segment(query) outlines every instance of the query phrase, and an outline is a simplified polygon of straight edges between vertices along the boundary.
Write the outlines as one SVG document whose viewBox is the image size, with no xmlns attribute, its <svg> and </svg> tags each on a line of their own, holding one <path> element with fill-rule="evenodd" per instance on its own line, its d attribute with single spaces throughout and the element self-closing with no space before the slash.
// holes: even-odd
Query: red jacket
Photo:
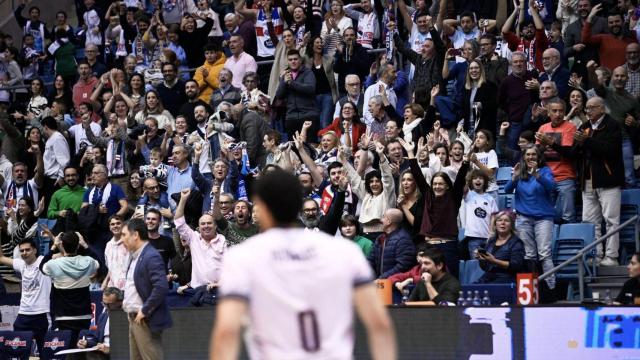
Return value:
<svg viewBox="0 0 640 360">
<path fill-rule="evenodd" d="M 352 137 L 351 142 L 353 154 L 355 154 L 358 149 L 358 143 L 361 137 L 366 131 L 366 126 L 359 122 L 352 125 Z M 330 125 L 325 128 L 318 131 L 318 136 L 322 136 L 326 133 L 330 131 L 334 131 L 339 139 L 342 135 L 341 124 L 341 118 L 336 118 Z"/>
<path fill-rule="evenodd" d="M 637 42 L 635 35 L 635 31 L 632 31 L 630 35 L 626 36 L 621 39 L 611 34 L 592 34 L 591 31 L 592 24 L 586 20 L 582 29 L 582 42 L 588 45 L 595 45 L 599 46 L 599 52 L 601 65 L 612 70 L 619 66 L 623 65 L 626 61 L 625 54 L 627 45 L 631 43 Z"/>
<path fill-rule="evenodd" d="M 534 40 L 530 41 L 525 39 L 520 38 L 512 31 L 502 33 L 504 40 L 507 41 L 509 49 L 512 51 L 522 51 L 528 54 L 529 57 L 528 62 L 533 62 L 539 72 L 543 72 L 544 68 L 542 64 L 542 54 L 548 47 L 548 39 L 544 30 L 545 29 L 536 29 Z M 529 53 L 533 49 L 533 54 Z M 530 44 L 533 41 L 533 45 Z"/>
<path fill-rule="evenodd" d="M 401 282 L 409 278 L 413 278 L 413 284 L 416 285 L 420 280 L 422 271 L 421 269 L 421 265 L 417 265 L 413 267 L 408 271 L 403 273 L 398 273 L 391 275 L 388 279 L 393 285 L 397 282 Z"/>
</svg>

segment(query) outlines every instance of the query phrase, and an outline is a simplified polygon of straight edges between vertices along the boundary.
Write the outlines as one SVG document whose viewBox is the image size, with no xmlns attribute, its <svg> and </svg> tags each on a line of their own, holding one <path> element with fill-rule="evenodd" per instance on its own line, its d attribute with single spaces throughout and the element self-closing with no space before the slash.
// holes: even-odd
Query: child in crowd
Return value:
<svg viewBox="0 0 640 360">
<path fill-rule="evenodd" d="M 494 150 L 493 134 L 485 128 L 477 131 L 469 161 L 473 164 L 473 169 L 479 169 L 485 172 L 489 178 L 489 185 L 487 191 L 494 199 L 497 199 L 498 193 L 498 188 L 496 180 L 496 174 L 499 166 L 497 154 Z"/>
<path fill-rule="evenodd" d="M 149 160 L 150 164 L 148 165 L 141 166 L 139 171 L 141 175 L 143 181 L 147 178 L 154 177 L 158 181 L 161 191 L 166 191 L 167 187 L 167 177 L 168 169 L 167 165 L 162 162 L 163 156 L 161 149 L 156 147 L 150 150 Z"/>
<path fill-rule="evenodd" d="M 478 248 L 484 248 L 490 235 L 490 225 L 492 224 L 493 218 L 498 211 L 496 200 L 490 194 L 486 193 L 489 185 L 489 177 L 486 172 L 479 169 L 475 169 L 470 172 L 467 178 L 468 191 L 464 198 L 465 220 L 465 240 L 471 257 Z"/>
</svg>

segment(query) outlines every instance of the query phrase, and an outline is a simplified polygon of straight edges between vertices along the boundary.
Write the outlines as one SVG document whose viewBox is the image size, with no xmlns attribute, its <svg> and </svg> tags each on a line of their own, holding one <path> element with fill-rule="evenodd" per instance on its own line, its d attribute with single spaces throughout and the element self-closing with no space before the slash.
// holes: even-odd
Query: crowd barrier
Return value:
<svg viewBox="0 0 640 360">
<path fill-rule="evenodd" d="M 582 359 L 640 359 L 640 313 L 637 307 L 515 307 L 410 307 L 397 306 L 388 308 L 395 325 L 400 359 Z M 215 308 L 172 308 L 173 327 L 163 332 L 163 343 L 166 359 L 206 359 L 208 353 L 211 329 L 215 319 Z M 128 321 L 123 311 L 111 315 L 111 359 L 128 359 Z M 357 323 L 355 331 L 356 341 L 354 352 L 354 359 L 371 359 L 363 326 Z M 241 359 L 247 359 L 246 352 L 243 348 Z"/>
</svg>

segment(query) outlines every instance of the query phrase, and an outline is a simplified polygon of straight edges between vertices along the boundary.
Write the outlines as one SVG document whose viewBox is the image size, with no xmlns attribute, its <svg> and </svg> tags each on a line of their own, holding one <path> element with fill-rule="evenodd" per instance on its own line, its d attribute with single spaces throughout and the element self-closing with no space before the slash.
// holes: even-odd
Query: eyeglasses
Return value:
<svg viewBox="0 0 640 360">
<path fill-rule="evenodd" d="M 586 111 L 590 111 L 594 109 L 601 108 L 601 106 L 599 105 L 592 105 L 590 106 L 586 106 L 585 109 Z"/>
<path fill-rule="evenodd" d="M 145 189 L 150 190 L 154 190 L 159 189 L 159 186 L 157 185 L 153 186 L 149 186 L 145 187 Z"/>
<path fill-rule="evenodd" d="M 93 175 L 106 174 L 106 172 L 104 171 L 92 171 L 91 175 L 92 174 Z"/>
<path fill-rule="evenodd" d="M 222 205 L 226 205 L 231 204 L 234 202 L 230 201 L 220 201 L 221 206 Z"/>
</svg>

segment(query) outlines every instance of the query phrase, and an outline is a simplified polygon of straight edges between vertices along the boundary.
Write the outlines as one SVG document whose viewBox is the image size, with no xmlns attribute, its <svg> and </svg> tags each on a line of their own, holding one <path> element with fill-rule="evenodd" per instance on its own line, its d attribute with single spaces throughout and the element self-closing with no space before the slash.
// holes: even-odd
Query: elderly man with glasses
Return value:
<svg viewBox="0 0 640 360">
<path fill-rule="evenodd" d="M 622 133 L 619 124 L 606 113 L 604 98 L 594 97 L 587 101 L 586 106 L 588 121 L 581 126 L 575 134 L 573 148 L 574 158 L 578 159 L 579 173 L 579 184 L 582 190 L 583 216 L 583 221 L 595 224 L 597 237 L 601 235 L 603 218 L 609 231 L 620 224 L 621 188 L 624 184 L 625 179 L 622 152 Z M 602 248 L 601 244 L 597 249 L 597 262 L 603 266 L 613 266 L 618 265 L 619 234 L 615 234 L 606 240 L 606 252 Z"/>
<path fill-rule="evenodd" d="M 99 227 L 93 229 L 87 238 L 93 240 L 91 244 L 95 252 L 99 255 L 101 260 L 104 260 L 104 253 L 106 245 L 111 236 L 108 230 L 108 226 L 107 219 L 113 215 L 117 215 L 124 217 L 128 211 L 128 200 L 122 188 L 118 185 L 109 181 L 106 166 L 101 164 L 95 164 L 92 170 L 91 175 L 93 186 L 85 191 L 81 208 L 92 205 L 97 208 L 97 216 L 96 223 Z"/>
</svg>

